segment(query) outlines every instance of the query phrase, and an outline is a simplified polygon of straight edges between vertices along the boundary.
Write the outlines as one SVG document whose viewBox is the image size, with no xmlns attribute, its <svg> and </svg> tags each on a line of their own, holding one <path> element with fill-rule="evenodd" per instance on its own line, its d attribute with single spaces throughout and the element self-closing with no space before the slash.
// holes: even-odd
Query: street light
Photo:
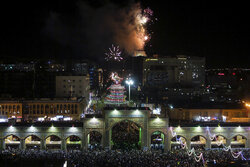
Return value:
<svg viewBox="0 0 250 167">
<path fill-rule="evenodd" d="M 130 86 L 133 85 L 134 81 L 132 79 L 128 79 L 127 81 L 126 79 L 126 84 L 130 85 L 129 86 L 129 102 L 130 100 Z"/>
</svg>

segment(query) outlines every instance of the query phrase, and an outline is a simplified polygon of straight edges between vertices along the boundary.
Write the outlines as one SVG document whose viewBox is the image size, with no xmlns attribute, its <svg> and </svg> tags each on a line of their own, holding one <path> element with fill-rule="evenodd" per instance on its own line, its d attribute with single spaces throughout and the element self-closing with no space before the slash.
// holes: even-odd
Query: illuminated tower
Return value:
<svg viewBox="0 0 250 167">
<path fill-rule="evenodd" d="M 125 104 L 126 102 L 124 92 L 125 94 L 125 87 L 121 85 L 121 80 L 122 82 L 123 78 L 120 78 L 117 73 L 112 73 L 111 75 L 111 79 L 115 82 L 106 90 L 109 90 L 110 91 L 110 95 L 109 93 L 105 98 L 105 104 L 112 104 L 116 105 Z"/>
</svg>

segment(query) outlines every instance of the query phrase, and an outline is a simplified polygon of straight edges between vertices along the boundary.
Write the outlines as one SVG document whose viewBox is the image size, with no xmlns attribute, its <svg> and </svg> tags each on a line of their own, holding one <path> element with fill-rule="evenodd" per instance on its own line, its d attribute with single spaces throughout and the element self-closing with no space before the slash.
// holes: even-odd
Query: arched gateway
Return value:
<svg viewBox="0 0 250 167">
<path fill-rule="evenodd" d="M 111 148 L 116 149 L 141 149 L 141 127 L 136 123 L 132 121 L 126 120 L 125 120 L 115 124 L 112 128 L 111 135 Z"/>
<path fill-rule="evenodd" d="M 151 136 L 150 136 L 152 132 L 160 131 L 166 133 L 168 126 L 168 122 L 167 118 L 155 118 L 157 117 L 151 118 L 150 116 L 150 112 L 149 108 L 109 108 L 104 111 L 104 118 L 85 118 L 84 129 L 85 138 L 88 139 L 88 134 L 92 131 L 97 131 L 101 133 L 102 137 L 101 145 L 105 148 L 110 149 L 124 148 L 129 149 L 150 149 Z M 85 147 L 88 147 L 88 143 L 85 141 Z M 162 139 L 164 140 L 167 138 L 165 137 Z M 166 141 L 162 141 L 163 144 Z"/>
</svg>

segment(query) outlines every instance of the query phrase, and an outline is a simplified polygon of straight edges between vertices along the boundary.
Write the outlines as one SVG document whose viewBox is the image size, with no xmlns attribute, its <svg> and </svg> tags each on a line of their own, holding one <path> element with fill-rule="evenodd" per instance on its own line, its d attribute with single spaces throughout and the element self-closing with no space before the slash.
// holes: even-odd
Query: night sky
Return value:
<svg viewBox="0 0 250 167">
<path fill-rule="evenodd" d="M 158 19 L 154 24 L 147 26 L 153 32 L 151 41 L 147 45 L 145 49 L 150 54 L 156 53 L 166 55 L 186 54 L 192 56 L 206 56 L 206 66 L 210 68 L 231 67 L 248 67 L 248 56 L 250 52 L 249 46 L 250 28 L 249 23 L 248 4 L 244 3 L 224 1 L 224 2 L 199 0 L 195 1 L 181 1 L 177 0 L 169 1 L 158 1 L 147 0 L 135 2 L 141 2 L 142 7 L 150 7 L 154 12 L 154 17 Z M 10 61 L 17 61 L 42 59 L 64 59 L 73 58 L 82 59 L 86 58 L 95 59 L 97 55 L 101 58 L 104 54 L 104 48 L 110 43 L 104 40 L 109 38 L 109 33 L 105 34 L 95 46 L 86 47 L 89 42 L 85 38 L 87 32 L 82 32 L 86 25 L 86 20 L 83 25 L 79 20 L 82 11 L 79 12 L 79 1 L 73 0 L 67 2 L 63 1 L 38 1 L 32 3 L 24 2 L 9 2 L 1 3 L 1 19 L 0 52 L 1 60 Z M 103 0 L 89 0 L 85 2 L 93 9 L 99 9 L 108 4 L 114 4 L 121 8 L 135 1 Z M 57 27 L 51 31 L 51 18 L 58 17 L 62 18 L 56 26 L 63 25 L 62 27 Z M 103 26 L 97 24 L 98 30 Z M 91 22 L 91 16 L 87 20 Z M 81 30 L 76 27 L 81 26 Z M 61 32 L 57 34 L 57 29 Z M 94 53 L 93 50 L 100 51 Z"/>
</svg>

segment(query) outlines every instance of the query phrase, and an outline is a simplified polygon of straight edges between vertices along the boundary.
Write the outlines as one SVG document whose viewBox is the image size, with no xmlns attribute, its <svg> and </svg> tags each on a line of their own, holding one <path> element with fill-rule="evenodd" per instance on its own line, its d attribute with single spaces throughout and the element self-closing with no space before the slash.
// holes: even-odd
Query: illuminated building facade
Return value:
<svg viewBox="0 0 250 167">
<path fill-rule="evenodd" d="M 22 103 L 18 101 L 0 101 L 0 120 L 1 120 L 0 122 L 8 122 L 8 119 L 18 119 L 16 120 L 21 121 L 22 117 L 23 117 L 22 112 L 23 114 L 22 109 Z"/>
<path fill-rule="evenodd" d="M 90 87 L 89 82 L 89 78 L 86 76 L 56 76 L 56 97 L 83 97 L 88 98 L 89 94 Z"/>
<path fill-rule="evenodd" d="M 28 101 L 28 100 L 16 102 L 2 101 L 0 101 L 0 114 L 1 122 L 8 122 L 8 119 L 16 119 L 16 121 L 21 121 L 21 119 L 26 121 L 30 121 L 34 122 L 39 121 L 63 121 L 80 120 L 80 117 L 83 111 L 84 106 L 84 102 L 83 100 L 71 99 L 51 100 L 47 99 L 43 99 L 41 100 L 32 100 Z"/>
<path fill-rule="evenodd" d="M 83 108 L 79 102 L 75 100 L 35 100 L 33 101 L 25 101 L 23 104 L 23 116 L 25 120 L 36 121 L 65 121 L 76 120 L 80 120 L 80 115 L 82 114 L 82 110 Z"/>
<path fill-rule="evenodd" d="M 189 121 L 206 122 L 214 121 L 219 122 L 250 122 L 250 113 L 249 109 L 245 108 L 239 109 L 240 108 L 234 109 L 228 109 L 212 108 L 214 109 L 208 108 L 171 108 L 169 114 L 170 112 L 169 117 L 173 120 Z"/>
<path fill-rule="evenodd" d="M 38 124 L 26 124 L 21 126 L 17 123 L 16 125 L 8 126 L 7 124 L 0 126 L 0 150 L 8 148 L 14 148 L 25 149 L 34 148 L 43 150 L 44 149 L 60 149 L 64 150 L 75 149 L 80 149 L 85 150 L 94 145 L 99 145 L 107 149 L 111 149 L 114 147 L 116 135 L 114 132 L 117 126 L 126 124 L 130 124 L 130 130 L 138 128 L 138 140 L 139 149 L 143 150 L 148 149 L 158 149 L 166 151 L 173 149 L 181 149 L 181 143 L 176 141 L 177 137 L 184 143 L 185 143 L 189 149 L 198 147 L 199 149 L 220 148 L 219 143 L 223 143 L 226 147 L 239 148 L 250 148 L 250 135 L 249 126 L 243 126 L 224 125 L 218 126 L 217 124 L 207 127 L 206 125 L 196 126 L 169 126 L 168 118 L 164 117 L 155 117 L 149 114 L 151 111 L 146 108 L 134 108 L 126 109 L 116 108 L 118 109 L 106 108 L 103 117 L 97 118 L 93 117 L 89 118 L 84 118 L 82 122 L 74 123 L 74 127 L 70 121 L 70 123 L 58 124 L 54 123 Z M 99 139 L 98 140 L 94 139 L 96 135 Z M 130 133 L 133 131 L 129 131 L 126 133 Z M 213 138 L 210 136 L 216 136 Z"/>
</svg>

